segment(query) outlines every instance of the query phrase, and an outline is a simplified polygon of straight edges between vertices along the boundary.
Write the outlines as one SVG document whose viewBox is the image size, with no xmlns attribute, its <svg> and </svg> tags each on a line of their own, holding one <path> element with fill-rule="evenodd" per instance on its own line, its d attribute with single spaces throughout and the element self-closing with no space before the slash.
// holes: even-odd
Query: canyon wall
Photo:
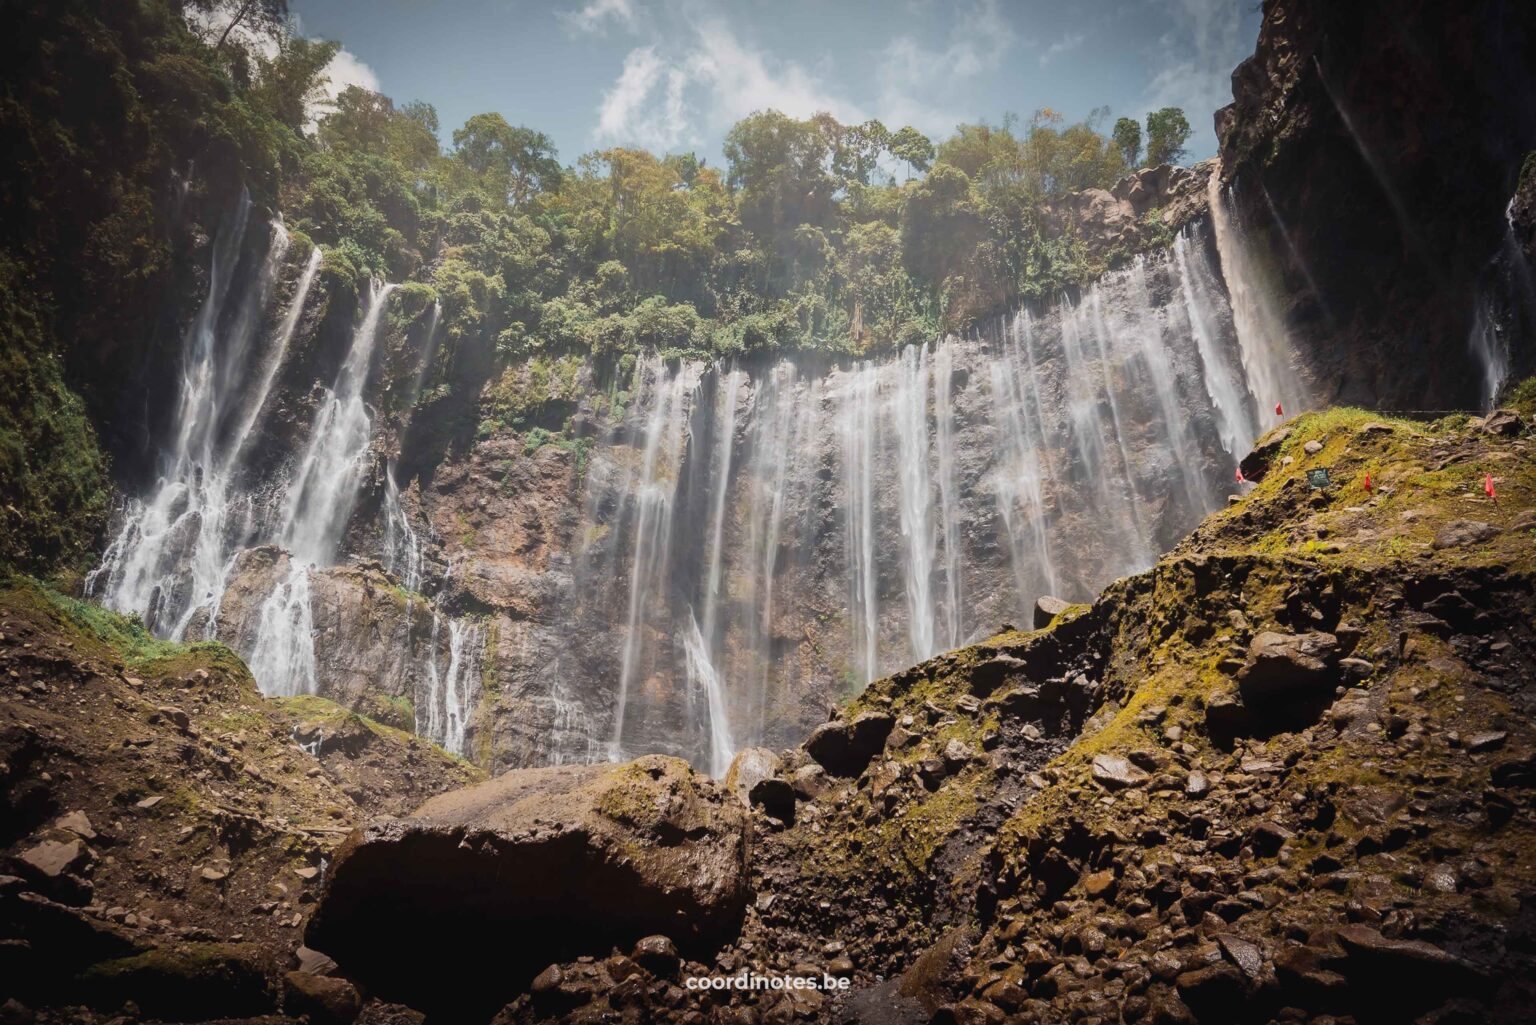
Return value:
<svg viewBox="0 0 1536 1025">
<path fill-rule="evenodd" d="M 1477 409 L 1532 365 L 1531 176 L 1519 172 L 1533 141 L 1529 11 L 1493 1 L 1436 18 L 1429 4 L 1385 11 L 1269 2 L 1257 53 L 1234 73 L 1235 103 L 1217 116 L 1223 158 L 1192 169 L 1157 169 L 1053 203 L 1046 220 L 1116 268 L 1082 291 L 982 321 L 973 331 L 862 360 L 809 352 L 720 363 L 542 354 L 508 367 L 490 366 L 489 347 L 440 336 L 436 293 L 424 284 L 353 286 L 247 197 L 234 201 L 189 251 L 185 314 L 166 313 L 151 353 L 176 329 L 182 346 L 152 388 L 132 380 L 155 471 L 123 461 L 126 499 L 87 591 L 170 637 L 224 639 L 243 655 L 268 693 L 320 693 L 412 729 L 492 769 L 672 752 L 718 773 L 742 746 L 791 744 L 869 680 L 1012 623 L 1027 626 L 1040 595 L 1084 601 L 1109 581 L 1146 567 L 1234 489 L 1237 459 L 1277 415 L 1342 400 L 1378 408 Z"/>
<path fill-rule="evenodd" d="M 1428 2 L 1307 3 L 1300 0 L 1267 0 L 1256 53 L 1233 72 L 1234 103 L 1216 114 L 1224 181 L 1266 260 L 1263 279 L 1276 295 L 1327 400 L 1400 409 L 1478 409 L 1490 405 L 1501 384 L 1520 379 L 1536 367 L 1536 348 L 1529 343 L 1536 300 L 1529 260 L 1516 239 L 1522 228 L 1511 201 L 1536 140 L 1536 16 L 1529 4 L 1507 0 L 1451 5 Z"/>
<path fill-rule="evenodd" d="M 207 290 L 185 333 L 178 403 L 156 483 L 122 507 L 113 540 L 85 590 L 170 638 L 220 638 L 241 653 L 268 694 L 317 693 L 414 730 L 493 769 L 672 752 L 720 774 L 741 746 L 791 744 L 872 679 L 1032 616 L 1037 597 L 1086 600 L 1108 581 L 1146 567 L 1233 489 L 1236 463 L 1280 403 L 1299 409 L 1310 391 L 1284 336 L 1258 315 L 1240 228 L 1231 217 L 1200 218 L 1209 167 L 1159 176 L 1177 185 L 1183 227 L 1169 246 L 1133 258 L 1078 295 L 998 317 L 975 330 L 864 361 L 801 354 L 712 364 L 652 358 L 606 365 L 570 357 L 518 367 L 484 389 L 475 441 L 430 461 L 415 443 L 442 411 L 418 400 L 437 339 L 437 308 L 414 286 L 373 285 L 348 305 L 326 285 L 319 258 L 241 200 L 207 247 Z M 1138 224 L 1133 199 L 1105 193 L 1067 210 L 1118 233 Z M 510 393 L 542 415 L 565 414 L 562 428 L 508 427 L 492 415 Z"/>
</svg>

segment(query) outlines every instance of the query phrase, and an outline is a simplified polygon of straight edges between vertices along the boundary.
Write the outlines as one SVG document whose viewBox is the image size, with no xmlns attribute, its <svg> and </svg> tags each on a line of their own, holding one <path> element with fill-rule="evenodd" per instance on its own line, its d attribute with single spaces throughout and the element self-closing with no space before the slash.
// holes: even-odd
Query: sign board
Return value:
<svg viewBox="0 0 1536 1025">
<path fill-rule="evenodd" d="M 1310 487 L 1315 490 L 1326 489 L 1331 483 L 1328 468 L 1314 468 L 1307 471 L 1307 480 Z"/>
</svg>

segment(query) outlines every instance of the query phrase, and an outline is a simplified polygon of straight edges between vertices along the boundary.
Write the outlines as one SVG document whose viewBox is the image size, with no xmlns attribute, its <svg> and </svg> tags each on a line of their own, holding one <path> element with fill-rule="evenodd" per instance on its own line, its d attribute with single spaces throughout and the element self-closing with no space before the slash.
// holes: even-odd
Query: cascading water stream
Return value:
<svg viewBox="0 0 1536 1025">
<path fill-rule="evenodd" d="M 908 615 L 908 634 L 913 661 L 919 661 L 936 653 L 934 630 L 935 613 L 932 594 L 934 535 L 929 515 L 932 505 L 928 463 L 929 437 L 927 409 L 929 372 L 928 345 L 906 348 L 901 356 L 900 371 L 891 411 L 898 443 L 900 475 L 900 525 L 905 549 L 904 584 Z"/>
<path fill-rule="evenodd" d="M 1286 326 L 1259 274 L 1252 255 L 1217 175 L 1212 173 L 1208 189 L 1211 222 L 1230 301 L 1230 306 L 1247 386 L 1260 411 L 1279 403 L 1293 415 L 1311 406 L 1305 385 L 1294 369 L 1292 348 Z"/>
<path fill-rule="evenodd" d="M 1024 311 L 1004 326 L 1002 353 L 988 363 L 997 451 L 994 488 L 998 511 L 1008 536 L 1010 561 L 1019 600 L 1019 612 L 1025 614 L 1029 594 L 1056 593 L 1058 582 L 1051 554 L 1041 454 L 1046 444 L 1040 424 L 1039 399 L 1029 338 L 1032 329 L 1029 314 Z"/>
<path fill-rule="evenodd" d="M 632 493 L 634 525 L 628 608 L 619 682 L 613 713 L 609 760 L 622 761 L 630 692 L 640 672 L 647 624 L 644 615 L 648 601 L 661 599 L 665 590 L 678 464 L 681 459 L 687 396 L 694 392 L 700 370 L 667 376 L 660 361 L 638 367 L 637 374 L 644 374 L 652 394 L 649 413 L 644 426 L 644 446 L 639 476 Z"/>
<path fill-rule="evenodd" d="M 476 623 L 459 619 L 449 619 L 449 659 L 446 670 L 439 671 L 438 656 L 441 616 L 434 612 L 429 641 L 430 656 L 424 677 L 425 693 L 418 693 L 415 703 L 415 732 L 450 752 L 467 756 L 466 738 L 469 722 L 479 696 L 478 668 L 485 641 L 484 627 Z"/>
<path fill-rule="evenodd" d="M 712 775 L 723 777 L 735 752 L 731 732 L 724 688 L 714 653 L 720 594 L 724 527 L 741 384 L 745 376 L 733 367 L 726 374 L 715 416 L 721 425 L 715 445 L 716 463 L 711 489 L 714 498 L 710 513 L 710 530 L 706 561 L 708 567 L 704 586 L 702 627 L 690 612 L 689 629 L 684 638 L 689 676 L 695 686 L 704 692 L 709 722 L 709 764 Z"/>
<path fill-rule="evenodd" d="M 258 525 L 250 496 L 235 486 L 246 445 L 308 296 L 319 254 L 313 251 L 293 290 L 273 346 L 259 368 L 261 385 L 247 395 L 242 386 L 258 356 L 253 347 L 290 245 L 289 234 L 274 222 L 268 246 L 252 280 L 239 293 L 232 288 L 249 215 L 249 199 L 243 197 L 235 215 L 215 242 L 210 262 L 209 289 L 185 339 L 175 435 L 160 479 L 149 499 L 131 502 L 120 531 L 86 581 L 86 591 L 119 611 L 139 613 L 155 634 L 181 640 L 200 616 L 206 636 L 213 636 L 232 552 Z"/>
<path fill-rule="evenodd" d="M 954 648 L 961 644 L 965 637 L 962 590 L 963 586 L 961 538 L 961 515 L 954 445 L 954 412 L 952 399 L 953 369 L 953 344 L 949 338 L 938 345 L 934 355 L 933 374 L 935 417 L 935 437 L 934 444 L 940 501 L 940 535 L 943 541 L 945 578 L 942 649 Z"/>
<path fill-rule="evenodd" d="M 841 423 L 846 493 L 845 516 L 847 543 L 849 614 L 853 629 L 853 658 L 860 685 L 878 677 L 878 648 L 879 632 L 874 513 L 873 472 L 876 442 L 875 423 L 877 380 L 874 364 L 862 361 L 849 373 Z"/>
<path fill-rule="evenodd" d="M 1204 269 L 1204 263 L 1190 259 L 1190 235 L 1187 227 L 1174 239 L 1173 252 L 1177 266 L 1183 310 L 1202 363 L 1201 379 L 1215 415 L 1218 431 L 1224 450 L 1234 463 L 1244 455 L 1259 431 L 1253 402 L 1241 380 L 1241 368 L 1232 366 L 1218 349 L 1217 340 L 1218 328 L 1212 319 L 1212 312 L 1216 307 L 1214 300 L 1214 283 L 1196 273 L 1197 268 Z"/>
<path fill-rule="evenodd" d="M 372 419 L 364 398 L 383 314 L 395 285 L 374 283 L 346 360 L 315 417 L 308 444 L 290 487 L 280 535 L 283 545 L 300 561 L 321 566 L 333 559 L 356 499 L 372 430 Z"/>
</svg>

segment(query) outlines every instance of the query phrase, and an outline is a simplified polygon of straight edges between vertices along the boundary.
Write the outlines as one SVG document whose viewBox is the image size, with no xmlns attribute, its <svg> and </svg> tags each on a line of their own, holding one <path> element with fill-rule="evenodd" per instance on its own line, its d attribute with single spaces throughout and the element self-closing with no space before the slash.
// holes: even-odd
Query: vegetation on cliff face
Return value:
<svg viewBox="0 0 1536 1025">
<path fill-rule="evenodd" d="M 104 459 L 81 399 L 66 385 L 56 343 L 45 317 L 24 286 L 17 285 L 15 264 L 0 261 L 0 503 L 0 565 L 12 565 L 25 570 L 43 571 L 59 567 L 82 568 L 105 519 L 108 495 Z"/>
<path fill-rule="evenodd" d="M 327 330 L 344 324 L 368 275 L 412 284 L 400 293 L 419 326 L 438 301 L 435 359 L 410 397 L 435 408 L 422 433 L 466 439 L 487 422 L 518 421 L 553 432 L 564 425 L 507 391 L 527 360 L 596 359 L 606 367 L 641 351 L 718 357 L 792 347 L 862 355 L 968 326 L 985 313 L 1090 281 L 1113 256 L 1086 249 L 1050 206 L 1074 190 L 1109 187 L 1140 159 L 1101 131 L 1107 109 L 1076 125 L 1045 108 L 1022 123 L 960 125 L 951 138 L 930 141 L 914 130 L 757 111 L 729 131 L 726 167 L 710 167 L 694 156 L 609 148 L 563 164 L 546 136 L 487 112 L 446 133 L 432 107 L 350 88 L 322 109 L 315 100 L 337 46 L 292 35 L 282 25 L 283 3 L 243 4 L 240 32 L 211 31 L 208 0 L 156 0 L 107 6 L 67 0 L 20 11 L 5 44 L 0 136 L 11 158 L 0 172 L 0 198 L 8 212 L 0 237 L 8 352 L 0 461 L 0 558 L 26 569 L 78 568 L 102 526 L 107 450 L 125 480 L 150 473 L 182 326 L 207 287 L 208 245 L 246 193 L 253 223 L 279 213 L 298 244 L 322 247 Z M 1148 120 L 1149 158 L 1178 159 L 1183 137 L 1167 110 Z M 486 383 L 499 381 L 489 418 L 468 413 Z M 247 46 L 253 32 L 271 45 Z"/>
</svg>

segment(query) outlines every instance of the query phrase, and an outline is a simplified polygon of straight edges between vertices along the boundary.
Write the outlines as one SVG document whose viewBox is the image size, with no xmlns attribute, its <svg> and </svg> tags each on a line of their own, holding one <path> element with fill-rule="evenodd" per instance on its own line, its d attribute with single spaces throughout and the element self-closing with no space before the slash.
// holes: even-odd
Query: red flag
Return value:
<svg viewBox="0 0 1536 1025">
<path fill-rule="evenodd" d="M 1235 478 L 1237 483 L 1248 483 L 1240 467 L 1240 466 L 1236 469 Z"/>
<path fill-rule="evenodd" d="M 1274 411 L 1277 416 L 1283 416 L 1284 414 L 1283 407 L 1282 403 L 1278 402 L 1277 401 Z"/>
<path fill-rule="evenodd" d="M 1496 501 L 1496 491 L 1493 477 L 1490 472 L 1485 474 L 1484 490 L 1487 497 L 1491 500 Z"/>
<path fill-rule="evenodd" d="M 1364 488 L 1368 493 L 1372 491 L 1372 482 L 1370 473 L 1367 471 L 1364 477 Z"/>
</svg>

